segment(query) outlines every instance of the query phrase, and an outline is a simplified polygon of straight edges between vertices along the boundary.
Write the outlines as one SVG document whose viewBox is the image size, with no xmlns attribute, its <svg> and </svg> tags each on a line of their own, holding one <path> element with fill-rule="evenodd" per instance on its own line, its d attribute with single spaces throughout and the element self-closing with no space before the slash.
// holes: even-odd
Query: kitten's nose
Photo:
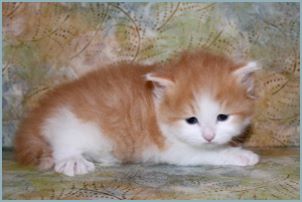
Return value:
<svg viewBox="0 0 302 202">
<path fill-rule="evenodd" d="M 202 135 L 206 141 L 207 140 L 209 142 L 211 142 L 214 138 L 215 137 L 214 132 L 210 129 L 205 129 L 202 134 Z"/>
</svg>

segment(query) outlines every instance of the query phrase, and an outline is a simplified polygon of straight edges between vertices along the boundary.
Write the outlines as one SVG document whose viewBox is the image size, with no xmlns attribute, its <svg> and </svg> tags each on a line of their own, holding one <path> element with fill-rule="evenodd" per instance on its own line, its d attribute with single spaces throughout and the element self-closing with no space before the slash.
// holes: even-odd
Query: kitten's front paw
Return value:
<svg viewBox="0 0 302 202">
<path fill-rule="evenodd" d="M 95 168 L 94 164 L 88 161 L 82 157 L 73 157 L 75 158 L 71 158 L 64 160 L 61 161 L 57 163 L 56 162 L 55 169 L 56 172 L 64 174 L 68 176 L 80 175 L 85 174 L 89 172 L 94 170 Z"/>
<path fill-rule="evenodd" d="M 253 152 L 248 150 L 238 149 L 233 149 L 228 152 L 226 158 L 228 158 L 227 163 L 231 165 L 243 166 L 247 166 L 254 165 L 258 163 L 260 159 L 258 155 Z"/>
</svg>

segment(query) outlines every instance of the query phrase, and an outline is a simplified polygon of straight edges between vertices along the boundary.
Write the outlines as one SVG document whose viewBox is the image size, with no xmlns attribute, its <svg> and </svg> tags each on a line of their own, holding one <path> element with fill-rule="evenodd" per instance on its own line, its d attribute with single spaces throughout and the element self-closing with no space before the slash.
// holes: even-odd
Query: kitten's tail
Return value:
<svg viewBox="0 0 302 202">
<path fill-rule="evenodd" d="M 52 151 L 50 146 L 43 137 L 42 137 L 37 129 L 37 125 L 32 124 L 29 118 L 22 123 L 18 130 L 16 134 L 14 144 L 15 158 L 19 164 L 24 165 L 33 165 L 38 167 L 43 170 L 52 168 L 54 164 L 53 165 Z"/>
</svg>

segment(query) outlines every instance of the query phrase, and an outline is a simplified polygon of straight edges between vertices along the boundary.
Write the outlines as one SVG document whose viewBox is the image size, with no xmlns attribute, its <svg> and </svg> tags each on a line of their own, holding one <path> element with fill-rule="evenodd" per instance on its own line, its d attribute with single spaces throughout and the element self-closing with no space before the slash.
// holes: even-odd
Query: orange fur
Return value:
<svg viewBox="0 0 302 202">
<path fill-rule="evenodd" d="M 224 108 L 228 110 L 229 113 L 233 114 L 237 114 L 243 117 L 251 116 L 253 112 L 254 101 L 248 97 L 245 87 L 237 83 L 235 79 L 231 75 L 235 70 L 245 65 L 243 64 L 238 64 L 226 57 L 214 55 L 210 53 L 202 51 L 195 52 L 185 52 L 180 59 L 175 62 L 173 62 L 166 67 L 169 72 L 173 72 L 167 78 L 175 81 L 175 87 L 169 92 L 165 101 L 161 106 L 160 110 L 165 117 L 162 117 L 171 121 L 186 117 L 190 111 L 194 112 L 195 100 L 194 94 L 198 94 L 206 90 L 210 91 L 218 101 L 224 102 Z M 189 110 L 187 106 L 191 106 Z"/>
<path fill-rule="evenodd" d="M 246 95 L 244 88 L 238 84 L 230 74 L 244 64 L 237 64 L 225 57 L 217 56 L 201 51 L 197 51 L 193 53 L 185 53 L 177 60 L 161 67 L 156 65 L 146 66 L 135 64 L 116 64 L 92 72 L 74 81 L 62 85 L 49 92 L 41 101 L 39 106 L 33 110 L 21 125 L 16 135 L 15 142 L 16 160 L 21 163 L 39 165 L 43 167 L 43 160 L 51 157 L 52 152 L 51 148 L 41 135 L 41 123 L 59 106 L 67 103 L 79 119 L 89 122 L 94 122 L 100 125 L 104 134 L 114 142 L 114 155 L 124 162 L 137 161 L 145 147 L 152 144 L 161 149 L 165 149 L 165 140 L 158 127 L 152 92 L 156 86 L 151 82 L 145 82 L 144 75 L 151 72 L 157 73 L 174 82 L 176 87 L 171 90 L 167 89 L 167 95 L 164 102 L 160 106 L 160 120 L 171 121 L 186 117 L 189 111 L 195 111 L 193 102 L 195 94 L 209 88 L 218 100 L 224 101 L 225 107 L 232 113 L 237 113 L 244 117 L 252 115 L 253 101 Z"/>
<path fill-rule="evenodd" d="M 87 121 L 93 121 L 98 123 L 109 138 L 113 139 L 117 146 L 115 148 L 115 154 L 124 161 L 134 161 L 147 144 L 153 143 L 162 149 L 163 145 L 163 139 L 156 124 L 154 111 L 152 101 L 151 86 L 144 81 L 144 74 L 155 68 L 136 65 L 124 64 L 122 65 L 114 65 L 104 69 L 93 72 L 79 79 L 69 83 L 64 84 L 56 88 L 43 98 L 38 107 L 32 111 L 22 124 L 17 132 L 15 140 L 15 152 L 17 161 L 23 164 L 39 164 L 42 157 L 51 153 L 50 148 L 41 136 L 41 121 L 47 117 L 56 107 L 67 102 L 72 108 L 74 113 L 81 119 Z"/>
</svg>

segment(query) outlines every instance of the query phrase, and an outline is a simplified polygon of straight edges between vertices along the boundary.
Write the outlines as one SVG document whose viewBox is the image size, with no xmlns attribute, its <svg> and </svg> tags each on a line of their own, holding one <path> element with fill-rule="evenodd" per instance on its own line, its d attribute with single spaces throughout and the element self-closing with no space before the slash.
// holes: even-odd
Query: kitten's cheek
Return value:
<svg viewBox="0 0 302 202">
<path fill-rule="evenodd" d="M 232 138 L 234 136 L 227 134 L 217 134 L 214 140 L 213 139 L 213 143 L 220 144 L 225 144 L 229 142 Z"/>
<path fill-rule="evenodd" d="M 219 126 L 221 127 L 217 128 L 216 137 L 214 140 L 215 143 L 220 144 L 225 144 L 229 142 L 235 136 L 236 136 L 240 134 L 242 130 L 242 124 L 231 124 L 229 123 L 228 125 L 224 124 Z"/>
</svg>

